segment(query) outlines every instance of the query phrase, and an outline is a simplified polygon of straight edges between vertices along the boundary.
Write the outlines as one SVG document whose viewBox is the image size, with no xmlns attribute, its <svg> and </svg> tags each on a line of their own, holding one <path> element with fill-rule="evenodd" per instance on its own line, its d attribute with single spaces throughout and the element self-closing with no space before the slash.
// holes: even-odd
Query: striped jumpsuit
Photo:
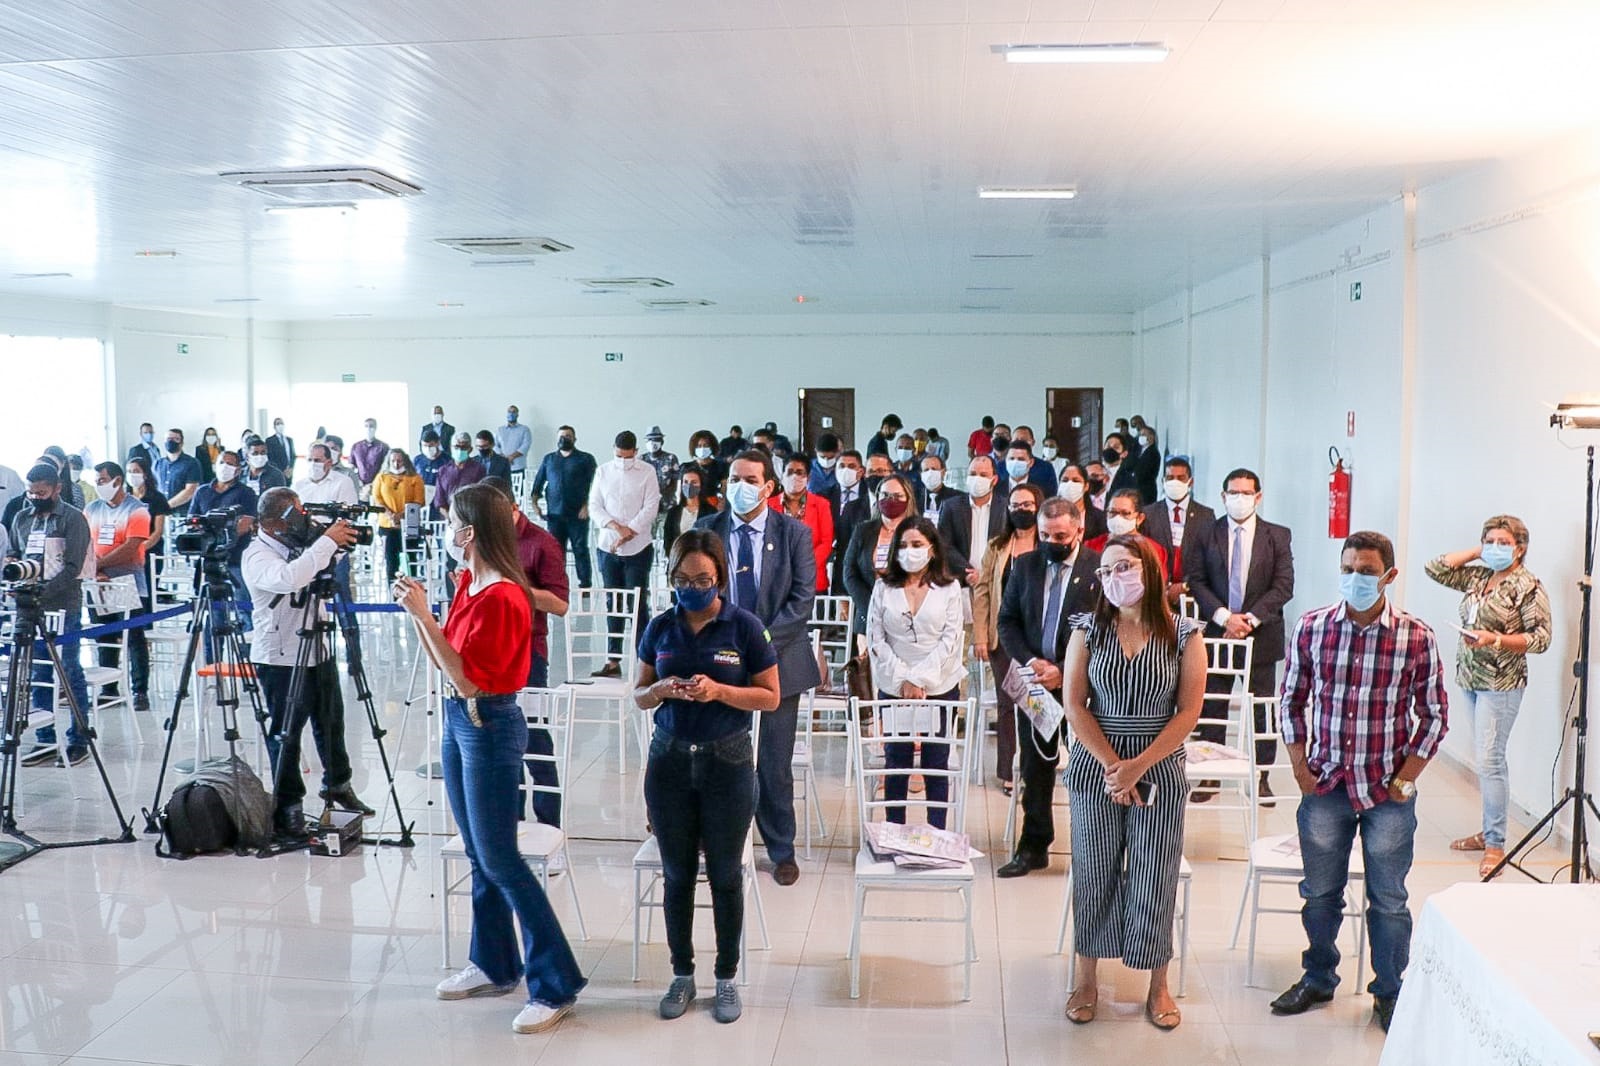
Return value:
<svg viewBox="0 0 1600 1066">
<path fill-rule="evenodd" d="M 1182 748 L 1154 765 L 1144 778 L 1157 787 L 1150 806 L 1119 806 L 1104 790 L 1104 767 L 1079 743 L 1071 749 L 1066 776 L 1071 805 L 1072 883 L 1075 951 L 1091 958 L 1121 958 L 1130 969 L 1150 970 L 1169 962 L 1173 953 L 1173 927 L 1183 842 L 1183 823 L 1188 790 Z M 1188 640 L 1199 638 L 1200 626 L 1187 618 L 1179 618 L 1177 649 L 1153 639 L 1133 658 L 1126 657 L 1114 629 L 1096 627 L 1090 614 L 1074 616 L 1072 626 L 1085 632 L 1088 654 L 1089 705 L 1111 748 L 1123 758 L 1135 758 L 1154 740 L 1176 711 L 1181 655 Z"/>
</svg>

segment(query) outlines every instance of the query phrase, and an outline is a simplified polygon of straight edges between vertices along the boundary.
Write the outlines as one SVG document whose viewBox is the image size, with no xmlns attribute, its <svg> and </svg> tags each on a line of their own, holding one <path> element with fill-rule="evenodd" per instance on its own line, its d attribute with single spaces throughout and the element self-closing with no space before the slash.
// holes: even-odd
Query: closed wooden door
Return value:
<svg viewBox="0 0 1600 1066">
<path fill-rule="evenodd" d="M 817 439 L 823 432 L 830 432 L 838 436 L 844 450 L 855 449 L 854 430 L 855 397 L 853 388 L 800 388 L 798 392 L 800 438 L 796 445 L 803 451 L 815 453 Z"/>
<path fill-rule="evenodd" d="M 1046 390 L 1046 434 L 1057 439 L 1060 454 L 1079 465 L 1099 458 L 1102 440 L 1103 390 L 1099 388 L 1051 388 Z"/>
</svg>

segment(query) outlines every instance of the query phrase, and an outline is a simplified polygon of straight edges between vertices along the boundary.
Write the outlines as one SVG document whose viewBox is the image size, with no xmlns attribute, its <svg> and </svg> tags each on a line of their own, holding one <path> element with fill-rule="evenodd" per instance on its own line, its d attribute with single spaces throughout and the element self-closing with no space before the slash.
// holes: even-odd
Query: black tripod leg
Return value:
<svg viewBox="0 0 1600 1066">
<path fill-rule="evenodd" d="M 394 841 L 377 838 L 377 845 L 390 845 L 408 848 L 415 846 L 413 831 L 414 822 L 407 822 L 398 796 L 393 769 L 389 759 L 384 741 L 387 731 L 383 729 L 375 707 L 375 701 L 368 682 L 360 652 L 357 651 L 349 656 L 350 673 L 356 688 L 357 697 L 366 712 L 370 734 L 377 747 L 389 794 L 401 831 L 400 840 Z M 335 601 L 335 610 L 342 613 L 345 605 L 336 594 Z"/>
<path fill-rule="evenodd" d="M 10 659 L 11 668 L 6 689 L 5 730 L 0 742 L 0 822 L 0 831 L 13 835 L 19 833 L 16 818 L 16 786 L 22 740 L 26 732 L 31 708 L 31 688 L 33 639 L 31 635 L 19 634 L 13 644 Z"/>
<path fill-rule="evenodd" d="M 1569 789 L 1562 797 L 1521 840 L 1508 851 L 1502 859 L 1481 881 L 1485 883 L 1494 879 L 1506 866 L 1513 866 L 1530 877 L 1535 877 L 1515 864 L 1515 860 L 1518 855 L 1531 846 L 1535 837 L 1553 820 L 1559 815 L 1569 802 L 1577 799 L 1577 795 Z"/>
<path fill-rule="evenodd" d="M 53 642 L 46 640 L 45 645 L 62 690 L 66 695 L 72 722 L 83 737 L 113 809 L 121 833 L 117 840 L 121 842 L 131 842 L 134 838 L 131 820 L 124 815 L 98 749 L 96 731 L 88 719 L 86 711 L 79 703 L 71 687 L 59 649 Z"/>
<path fill-rule="evenodd" d="M 165 776 L 168 768 L 182 704 L 188 698 L 190 680 L 205 628 L 209 623 L 209 599 L 204 589 L 193 604 L 188 643 L 180 670 L 171 714 L 164 724 L 167 734 L 151 807 L 143 811 L 146 833 L 159 834 L 161 830 L 158 819 Z"/>
</svg>

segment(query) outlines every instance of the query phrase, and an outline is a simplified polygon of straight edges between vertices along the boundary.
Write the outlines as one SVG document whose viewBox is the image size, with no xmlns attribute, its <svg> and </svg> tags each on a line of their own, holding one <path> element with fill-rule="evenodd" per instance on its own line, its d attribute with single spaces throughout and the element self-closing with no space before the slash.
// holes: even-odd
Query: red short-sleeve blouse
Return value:
<svg viewBox="0 0 1600 1066">
<path fill-rule="evenodd" d="M 486 586 L 474 593 L 469 572 L 461 571 L 462 580 L 452 604 L 444 629 L 446 640 L 461 656 L 467 678 L 486 694 L 503 694 L 516 692 L 526 684 L 531 658 L 531 605 L 525 592 L 514 582 L 502 580 Z"/>
</svg>

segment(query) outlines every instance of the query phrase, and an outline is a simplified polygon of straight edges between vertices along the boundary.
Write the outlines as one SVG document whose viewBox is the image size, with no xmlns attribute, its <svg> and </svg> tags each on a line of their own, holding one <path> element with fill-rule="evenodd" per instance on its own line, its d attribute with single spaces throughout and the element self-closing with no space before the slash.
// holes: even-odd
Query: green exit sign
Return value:
<svg viewBox="0 0 1600 1066">
<path fill-rule="evenodd" d="M 354 383 L 356 380 L 356 375 L 353 373 L 343 373 L 340 380 L 344 383 Z"/>
<path fill-rule="evenodd" d="M 178 355 L 183 355 L 189 354 L 189 344 L 180 342 L 176 346 Z"/>
</svg>

